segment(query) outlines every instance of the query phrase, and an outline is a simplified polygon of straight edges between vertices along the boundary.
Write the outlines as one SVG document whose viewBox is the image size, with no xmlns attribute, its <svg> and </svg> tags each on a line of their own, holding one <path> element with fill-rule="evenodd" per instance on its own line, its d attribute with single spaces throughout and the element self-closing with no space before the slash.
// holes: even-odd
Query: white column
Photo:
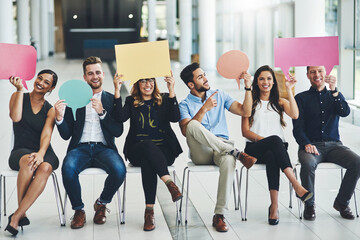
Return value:
<svg viewBox="0 0 360 240">
<path fill-rule="evenodd" d="M 49 10 L 48 14 L 49 22 L 48 29 L 49 27 L 49 54 L 52 55 L 54 54 L 55 50 L 55 41 L 54 37 L 55 31 L 55 19 L 54 8 L 55 8 L 54 4 L 54 0 L 49 0 Z"/>
<path fill-rule="evenodd" d="M 30 27 L 29 20 L 30 22 L 29 9 L 29 0 L 17 0 L 17 22 L 18 42 L 19 44 L 30 45 Z"/>
<path fill-rule="evenodd" d="M 170 48 L 174 48 L 174 44 L 176 40 L 176 0 L 166 0 L 166 15 L 167 33 L 167 38 L 169 42 L 169 46 Z"/>
<path fill-rule="evenodd" d="M 41 39 L 40 31 L 40 0 L 31 0 L 30 3 L 30 18 L 31 16 L 30 25 L 31 37 L 36 49 L 37 49 L 37 55 L 38 61 L 41 57 L 40 37 Z"/>
<path fill-rule="evenodd" d="M 182 0 L 180 1 L 179 2 L 179 9 L 180 37 L 179 58 L 179 59 L 182 64 L 186 65 L 190 63 L 191 62 L 192 46 L 192 0 Z"/>
<path fill-rule="evenodd" d="M 314 37 L 325 36 L 325 0 L 319 0 L 315 1 L 311 0 L 295 0 L 295 37 Z M 306 76 L 306 67 L 296 67 L 295 71 L 297 82 L 295 89 L 295 94 L 309 89 L 310 83 Z M 312 16 L 310 17 L 304 17 L 306 16 Z"/>
<path fill-rule="evenodd" d="M 41 0 L 40 4 L 40 25 L 41 33 L 40 31 L 41 37 L 40 42 L 41 54 L 41 58 L 47 58 L 49 54 L 49 30 L 48 25 L 49 27 L 48 18 L 48 8 L 49 10 L 48 4 L 48 0 Z"/>
<path fill-rule="evenodd" d="M 198 7 L 199 13 L 199 53 L 200 63 L 202 68 L 208 70 L 214 70 L 216 66 L 216 0 L 199 0 L 198 3 L 199 3 Z"/>
<path fill-rule="evenodd" d="M 156 41 L 156 4 L 156 0 L 150 0 L 146 1 L 148 2 L 148 41 Z"/>
<path fill-rule="evenodd" d="M 3 43 L 13 43 L 13 27 L 12 0 L 1 0 L 0 3 L 0 42 Z"/>
</svg>

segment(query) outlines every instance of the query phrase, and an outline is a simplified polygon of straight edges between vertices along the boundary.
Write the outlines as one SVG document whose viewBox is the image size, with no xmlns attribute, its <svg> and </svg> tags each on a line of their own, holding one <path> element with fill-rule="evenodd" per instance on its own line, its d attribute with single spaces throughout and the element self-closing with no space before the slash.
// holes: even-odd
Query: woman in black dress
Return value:
<svg viewBox="0 0 360 240">
<path fill-rule="evenodd" d="M 171 75 L 164 78 L 170 93 L 160 93 L 156 83 L 155 78 L 141 79 L 134 84 L 131 90 L 131 96 L 128 96 L 123 107 L 117 108 L 116 115 L 119 121 L 126 122 L 130 117 L 130 128 L 125 142 L 124 151 L 125 156 L 133 166 L 141 166 L 142 180 L 146 203 L 144 227 L 144 231 L 150 231 L 155 228 L 154 215 L 153 209 L 156 197 L 157 179 L 157 175 L 166 184 L 171 194 L 173 202 L 182 198 L 182 194 L 170 177 L 167 166 L 173 165 L 176 157 L 183 151 L 170 125 L 170 122 L 178 122 L 180 118 L 180 113 L 174 90 L 175 81 Z M 115 98 L 120 98 L 121 75 L 116 74 L 114 78 L 115 92 Z"/>
<path fill-rule="evenodd" d="M 33 92 L 25 93 L 21 78 L 14 76 L 10 77 L 10 83 L 15 86 L 17 91 L 12 94 L 9 105 L 10 111 L 10 117 L 13 122 L 13 129 L 15 138 L 14 145 L 9 160 L 9 165 L 11 169 L 19 171 L 17 181 L 18 208 L 13 214 L 9 216 L 9 222 L 5 230 L 9 231 L 12 235 L 17 235 L 18 231 L 16 228 L 31 224 L 29 220 L 26 216 L 26 212 L 42 192 L 44 190 L 47 180 L 50 175 L 59 165 L 59 161 L 50 144 L 51 137 L 54 126 L 55 113 L 52 105 L 45 100 L 45 94 L 50 92 L 55 88 L 58 78 L 55 72 L 51 70 L 41 70 L 38 74 L 34 84 Z"/>
</svg>

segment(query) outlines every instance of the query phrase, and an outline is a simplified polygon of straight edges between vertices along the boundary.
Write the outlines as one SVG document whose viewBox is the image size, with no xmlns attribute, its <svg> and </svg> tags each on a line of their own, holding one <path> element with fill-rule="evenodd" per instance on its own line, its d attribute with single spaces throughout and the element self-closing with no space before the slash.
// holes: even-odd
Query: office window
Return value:
<svg viewBox="0 0 360 240">
<path fill-rule="evenodd" d="M 360 15 L 359 17 L 360 11 L 359 9 L 360 5 L 360 0 L 356 0 L 355 5 L 355 31 L 355 79 L 355 99 L 356 105 L 360 106 Z"/>
</svg>

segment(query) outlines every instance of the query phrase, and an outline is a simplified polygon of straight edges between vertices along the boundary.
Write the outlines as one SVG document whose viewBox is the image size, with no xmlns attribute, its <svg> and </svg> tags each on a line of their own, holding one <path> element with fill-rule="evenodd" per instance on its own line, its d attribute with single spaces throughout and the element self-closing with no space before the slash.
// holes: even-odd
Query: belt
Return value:
<svg viewBox="0 0 360 240">
<path fill-rule="evenodd" d="M 88 145 L 93 144 L 104 144 L 101 142 L 95 142 L 91 141 L 89 142 L 84 142 L 78 143 L 81 145 L 86 144 L 90 144 Z"/>
</svg>

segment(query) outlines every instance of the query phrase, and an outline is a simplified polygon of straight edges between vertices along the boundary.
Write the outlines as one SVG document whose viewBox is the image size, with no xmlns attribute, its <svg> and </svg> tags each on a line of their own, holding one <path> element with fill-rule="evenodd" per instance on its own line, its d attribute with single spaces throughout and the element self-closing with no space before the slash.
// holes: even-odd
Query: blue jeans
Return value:
<svg viewBox="0 0 360 240">
<path fill-rule="evenodd" d="M 74 149 L 68 152 L 63 162 L 62 169 L 63 184 L 71 202 L 73 210 L 78 210 L 83 208 L 84 204 L 81 197 L 81 188 L 78 175 L 86 168 L 94 167 L 103 169 L 108 175 L 105 182 L 103 190 L 100 196 L 100 201 L 104 203 L 110 203 L 114 195 L 123 182 L 126 174 L 126 169 L 123 160 L 117 151 L 102 144 L 80 144 Z"/>
<path fill-rule="evenodd" d="M 345 146 L 340 142 L 317 142 L 312 144 L 316 146 L 316 147 L 320 155 L 316 155 L 304 152 L 306 150 L 301 150 L 298 152 L 299 160 L 301 164 L 301 169 L 300 174 L 302 185 L 309 191 L 313 192 L 314 196 L 306 202 L 306 206 L 310 206 L 314 205 L 315 201 L 314 183 L 315 179 L 315 171 L 319 163 L 324 162 L 331 162 L 339 165 L 346 169 L 347 169 L 341 184 L 337 197 L 336 196 L 337 201 L 344 205 L 348 205 L 355 188 L 358 180 L 360 176 L 360 156 L 355 153 Z"/>
</svg>

